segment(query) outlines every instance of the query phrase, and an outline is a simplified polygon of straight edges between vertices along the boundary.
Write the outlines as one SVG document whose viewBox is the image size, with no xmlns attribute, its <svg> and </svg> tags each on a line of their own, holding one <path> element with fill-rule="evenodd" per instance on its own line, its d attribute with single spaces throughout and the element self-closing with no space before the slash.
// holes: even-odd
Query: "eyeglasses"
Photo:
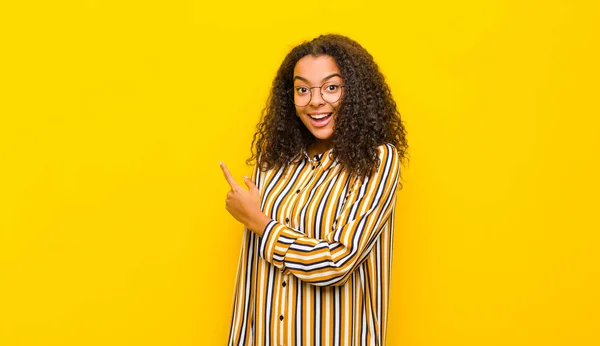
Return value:
<svg viewBox="0 0 600 346">
<path fill-rule="evenodd" d="M 294 86 L 293 93 L 293 102 L 296 106 L 301 107 L 305 106 L 309 104 L 312 98 L 312 89 L 316 88 L 320 89 L 321 96 L 324 101 L 328 103 L 335 103 L 341 98 L 342 94 L 342 90 L 345 86 L 340 84 L 332 83 L 326 83 L 321 86 L 310 87 L 306 86 Z"/>
</svg>

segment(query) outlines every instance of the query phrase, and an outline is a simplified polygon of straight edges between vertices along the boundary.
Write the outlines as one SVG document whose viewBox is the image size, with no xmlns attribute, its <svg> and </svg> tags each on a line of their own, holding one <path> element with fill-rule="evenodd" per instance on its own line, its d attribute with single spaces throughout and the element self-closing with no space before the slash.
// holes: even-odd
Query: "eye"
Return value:
<svg viewBox="0 0 600 346">
<path fill-rule="evenodd" d="M 330 92 L 334 92 L 338 90 L 339 86 L 339 85 L 334 84 L 330 84 L 325 87 L 326 92 L 327 91 Z"/>
<path fill-rule="evenodd" d="M 295 89 L 297 93 L 301 95 L 302 94 L 304 94 L 308 92 L 308 88 L 304 87 L 296 87 Z"/>
</svg>

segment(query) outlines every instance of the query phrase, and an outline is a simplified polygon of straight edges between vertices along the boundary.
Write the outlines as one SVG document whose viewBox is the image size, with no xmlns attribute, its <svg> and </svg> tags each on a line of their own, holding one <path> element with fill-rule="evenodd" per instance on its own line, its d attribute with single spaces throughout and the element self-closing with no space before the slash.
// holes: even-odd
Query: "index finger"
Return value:
<svg viewBox="0 0 600 346">
<path fill-rule="evenodd" d="M 229 184 L 232 189 L 238 186 L 237 182 L 235 180 L 232 176 L 225 164 L 222 162 L 220 162 L 220 165 L 223 171 L 225 178 Z"/>
</svg>

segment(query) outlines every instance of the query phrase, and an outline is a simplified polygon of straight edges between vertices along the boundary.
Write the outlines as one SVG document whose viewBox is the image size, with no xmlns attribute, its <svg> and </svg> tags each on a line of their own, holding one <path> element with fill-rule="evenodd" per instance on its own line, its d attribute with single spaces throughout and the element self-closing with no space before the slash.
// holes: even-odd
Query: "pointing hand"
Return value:
<svg viewBox="0 0 600 346">
<path fill-rule="evenodd" d="M 226 210 L 237 220 L 245 225 L 249 228 L 251 224 L 255 224 L 255 220 L 267 218 L 260 209 L 260 195 L 259 190 L 249 177 L 244 177 L 244 182 L 249 190 L 247 190 L 238 184 L 233 177 L 224 163 L 220 163 L 224 175 L 231 189 L 227 194 L 226 203 Z M 262 229 L 256 230 L 252 231 L 262 231 Z"/>
</svg>

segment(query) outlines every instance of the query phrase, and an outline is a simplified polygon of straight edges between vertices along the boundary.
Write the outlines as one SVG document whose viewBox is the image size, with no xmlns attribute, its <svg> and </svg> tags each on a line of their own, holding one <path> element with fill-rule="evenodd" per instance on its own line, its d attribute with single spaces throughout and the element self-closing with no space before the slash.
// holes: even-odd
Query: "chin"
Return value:
<svg viewBox="0 0 600 346">
<path fill-rule="evenodd" d="M 333 138 L 333 131 L 325 131 L 319 130 L 321 131 L 313 131 L 312 133 L 315 138 L 319 140 L 325 141 L 329 140 Z"/>
</svg>

